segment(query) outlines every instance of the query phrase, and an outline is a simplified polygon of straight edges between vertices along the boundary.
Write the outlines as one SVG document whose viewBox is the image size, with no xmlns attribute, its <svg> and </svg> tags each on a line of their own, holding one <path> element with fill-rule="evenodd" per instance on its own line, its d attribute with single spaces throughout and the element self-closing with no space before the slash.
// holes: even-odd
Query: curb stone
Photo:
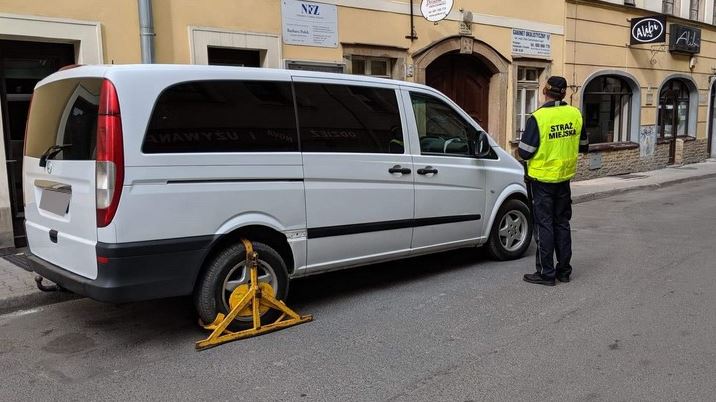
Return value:
<svg viewBox="0 0 716 402">
<path fill-rule="evenodd" d="M 716 173 L 710 173 L 704 175 L 685 177 L 652 184 L 647 184 L 615 189 L 581 195 L 573 198 L 573 203 L 576 204 L 595 200 L 635 191 L 650 189 L 657 189 L 668 186 L 687 182 L 705 179 L 714 178 L 716 177 Z"/>
</svg>

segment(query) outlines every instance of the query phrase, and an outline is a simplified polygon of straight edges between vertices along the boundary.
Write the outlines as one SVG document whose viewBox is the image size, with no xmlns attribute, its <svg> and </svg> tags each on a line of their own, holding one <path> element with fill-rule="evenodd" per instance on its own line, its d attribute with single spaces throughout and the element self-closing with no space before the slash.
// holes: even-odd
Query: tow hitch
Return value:
<svg viewBox="0 0 716 402">
<path fill-rule="evenodd" d="M 39 290 L 46 292 L 52 292 L 59 291 L 61 290 L 59 286 L 55 284 L 49 285 L 42 284 L 44 279 L 41 275 L 36 275 L 34 279 Z"/>
</svg>

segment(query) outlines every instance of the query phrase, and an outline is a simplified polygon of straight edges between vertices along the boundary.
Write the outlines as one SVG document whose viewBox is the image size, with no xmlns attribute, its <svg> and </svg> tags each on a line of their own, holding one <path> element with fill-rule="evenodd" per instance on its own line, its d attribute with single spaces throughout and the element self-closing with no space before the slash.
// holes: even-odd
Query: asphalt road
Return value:
<svg viewBox="0 0 716 402">
<path fill-rule="evenodd" d="M 575 250 L 573 282 L 551 288 L 523 283 L 520 276 L 533 270 L 533 253 L 519 261 L 500 263 L 489 261 L 480 251 L 469 250 L 374 266 L 293 282 L 291 305 L 301 312 L 315 314 L 315 322 L 196 353 L 192 344 L 206 334 L 197 327 L 189 298 L 114 306 L 86 300 L 77 300 L 0 316 L 0 400 L 277 400 L 316 401 L 331 400 L 460 401 L 483 400 L 714 400 L 716 390 L 716 181 L 707 179 L 652 191 L 637 192 L 576 205 L 573 223 Z"/>
</svg>

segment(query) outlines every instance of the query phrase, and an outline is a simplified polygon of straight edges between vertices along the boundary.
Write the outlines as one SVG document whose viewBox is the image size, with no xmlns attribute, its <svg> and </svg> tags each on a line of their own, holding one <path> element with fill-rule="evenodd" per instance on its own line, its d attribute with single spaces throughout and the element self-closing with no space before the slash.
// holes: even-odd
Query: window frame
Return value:
<svg viewBox="0 0 716 402">
<path fill-rule="evenodd" d="M 392 79 L 392 73 L 394 65 L 394 59 L 386 57 L 379 57 L 356 55 L 351 56 L 351 67 L 350 74 L 355 75 L 359 75 L 371 77 L 380 78 Z M 386 67 L 386 74 L 376 75 L 378 74 L 372 74 L 372 65 L 374 61 L 377 62 L 384 62 Z M 364 73 L 359 73 L 355 72 L 353 68 L 353 62 L 359 60 L 364 61 Z"/>
<path fill-rule="evenodd" d="M 662 140 L 670 140 L 678 138 L 684 138 L 689 137 L 689 125 L 691 117 L 691 91 L 686 81 L 679 78 L 671 78 L 661 88 L 659 92 L 659 99 L 657 107 L 657 126 L 659 130 L 658 134 L 658 138 Z M 672 106 L 672 111 L 673 115 L 671 119 L 672 133 L 668 138 L 665 134 L 665 122 L 662 116 L 662 107 L 667 105 Z M 683 135 L 678 135 L 678 124 L 673 124 L 679 122 L 678 115 L 678 108 L 681 103 L 686 103 L 686 110 L 684 123 L 685 131 Z M 681 87 L 678 95 L 670 97 L 666 95 L 661 95 L 667 91 L 674 91 L 673 85 L 677 82 Z M 663 103 L 661 99 L 671 100 L 670 104 Z M 681 96 L 683 92 L 687 93 L 685 97 Z"/>
<path fill-rule="evenodd" d="M 675 8 L 676 5 L 674 0 L 662 0 L 662 13 L 670 15 L 675 15 L 676 7 Z"/>
<path fill-rule="evenodd" d="M 702 2 L 699 0 L 689 0 L 689 16 L 688 16 L 690 20 L 699 21 L 700 10 Z"/>
<path fill-rule="evenodd" d="M 542 85 L 541 81 L 543 75 L 544 69 L 537 66 L 529 65 L 516 65 L 516 91 L 514 106 L 514 113 L 515 117 L 514 128 L 514 140 L 519 142 L 526 126 L 526 122 L 532 114 L 539 106 L 539 89 Z M 527 113 L 528 104 L 526 106 L 527 91 L 535 90 L 535 95 L 531 111 Z M 536 71 L 536 80 L 526 80 L 527 71 Z M 520 79 L 520 71 L 525 71 L 525 79 Z M 519 103 L 520 110 L 516 110 Z"/>
<path fill-rule="evenodd" d="M 623 143 L 631 141 L 632 127 L 634 123 L 632 113 L 635 101 L 634 92 L 631 86 L 625 77 L 614 74 L 604 74 L 592 78 L 584 87 L 584 91 L 582 97 L 584 112 L 584 129 L 588 131 L 587 124 L 591 121 L 587 107 L 587 96 L 591 95 L 596 96 L 608 96 L 610 108 L 609 113 L 615 117 L 612 121 L 616 125 L 617 109 L 619 112 L 618 132 L 613 133 L 612 141 L 594 142 L 589 138 L 590 145 Z M 607 91 L 603 89 L 606 85 L 606 80 L 610 78 L 617 79 L 620 83 L 620 91 Z M 602 82 L 601 90 L 596 91 L 587 92 L 587 90 L 591 84 Z M 589 103 L 601 106 L 604 101 L 602 98 L 598 103 L 594 102 Z"/>
</svg>

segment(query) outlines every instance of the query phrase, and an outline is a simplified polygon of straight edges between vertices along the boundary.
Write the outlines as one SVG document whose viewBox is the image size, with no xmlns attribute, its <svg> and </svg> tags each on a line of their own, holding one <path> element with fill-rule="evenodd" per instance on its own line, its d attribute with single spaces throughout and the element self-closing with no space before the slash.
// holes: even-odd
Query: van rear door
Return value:
<svg viewBox="0 0 716 402">
<path fill-rule="evenodd" d="M 23 183 L 27 237 L 30 250 L 35 256 L 76 274 L 91 279 L 97 278 L 97 264 L 95 247 L 97 242 L 96 180 L 96 145 L 98 114 L 103 78 L 73 78 L 56 81 L 37 87 L 33 95 L 28 119 L 23 167 Z"/>
</svg>

